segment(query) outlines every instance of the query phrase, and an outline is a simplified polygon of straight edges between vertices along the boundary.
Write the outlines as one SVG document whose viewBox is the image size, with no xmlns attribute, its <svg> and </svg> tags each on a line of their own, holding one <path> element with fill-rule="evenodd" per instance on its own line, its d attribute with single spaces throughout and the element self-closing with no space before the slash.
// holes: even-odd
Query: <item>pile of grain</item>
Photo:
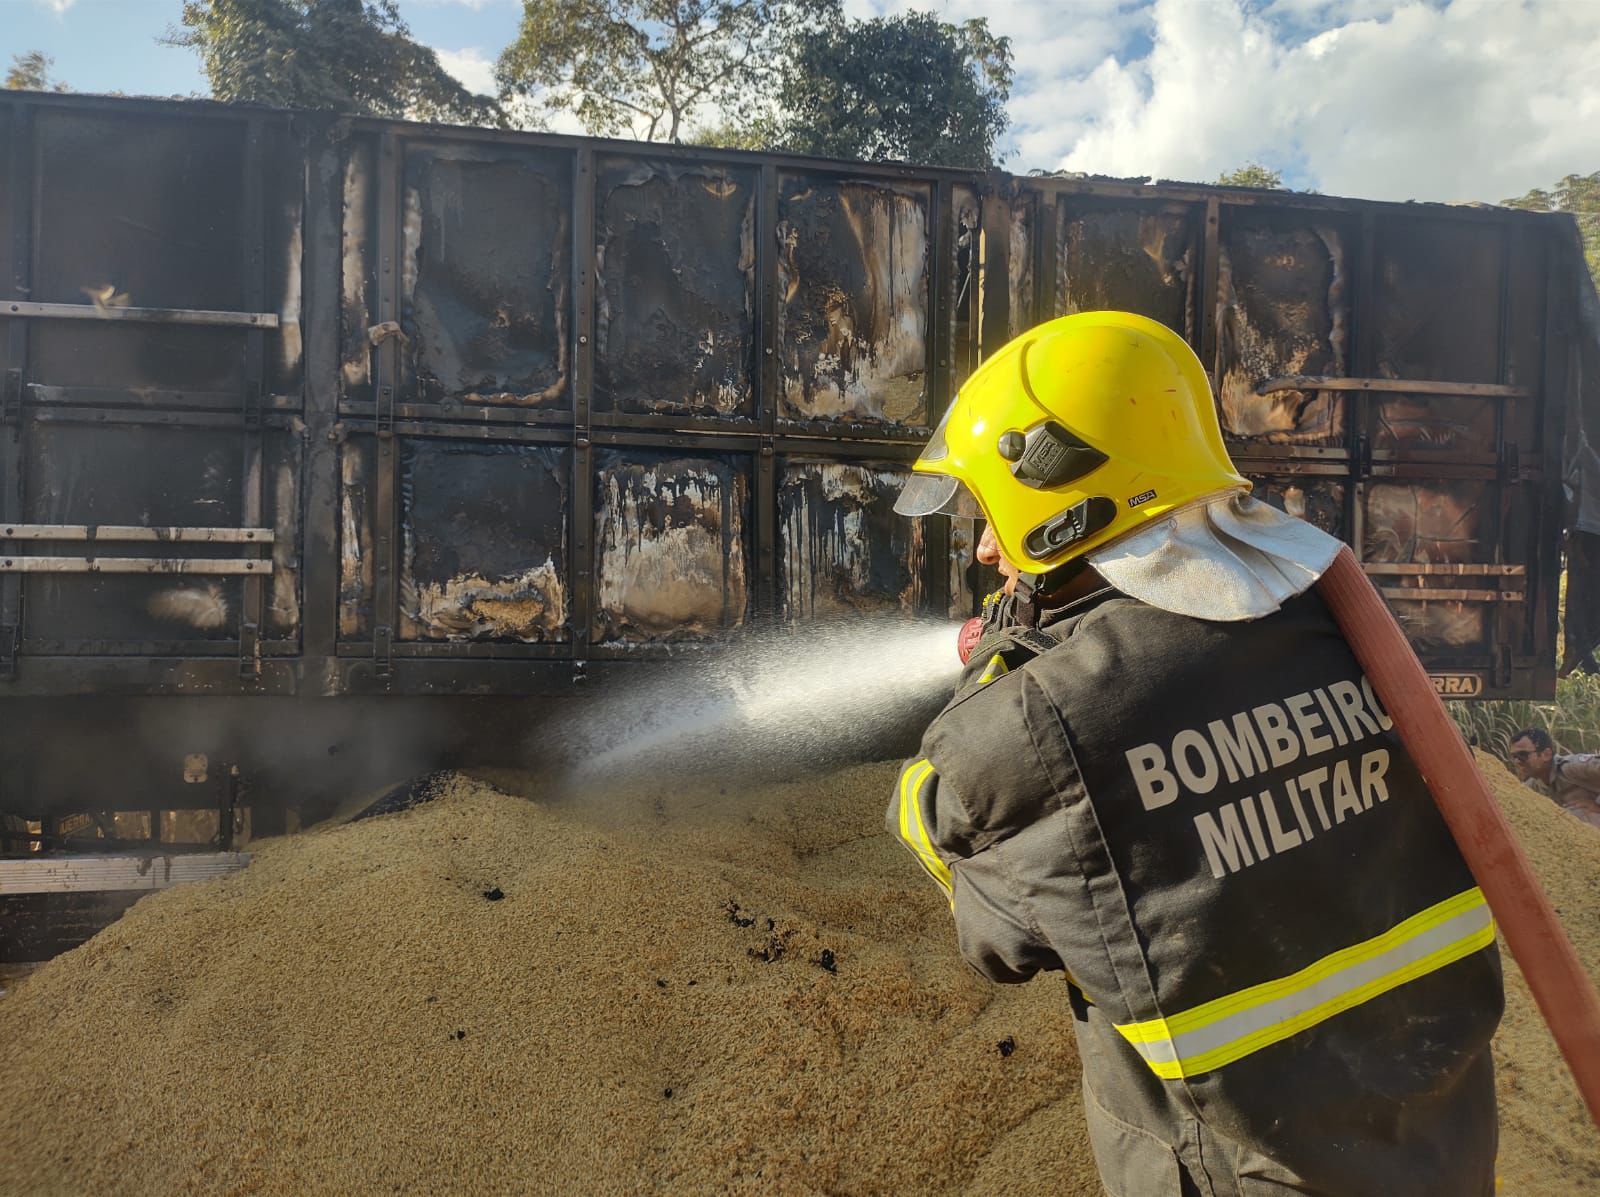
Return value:
<svg viewBox="0 0 1600 1197">
<path fill-rule="evenodd" d="M 1590 1120 L 1569 1073 L 1516 966 L 1501 941 L 1506 981 L 1506 1012 L 1494 1045 L 1500 1106 L 1501 1148 L 1498 1166 L 1502 1195 L 1540 1194 L 1557 1197 L 1600 1191 L 1600 1133 Z M 1518 835 L 1590 976 L 1600 979 L 1600 831 L 1561 811 L 1550 801 L 1518 783 L 1497 759 L 1479 752 L 1479 764 Z"/>
<path fill-rule="evenodd" d="M 92 942 L 31 975 L 0 1003 L 0 1193 L 845 1193 L 1098 1193 L 1077 1099 L 1077 1070 L 1059 979 L 990 988 L 958 962 L 943 902 L 878 824 L 892 769 L 872 766 L 750 795 L 704 791 L 604 802 L 526 801 L 484 782 L 453 777 L 437 800 L 403 813 L 264 843 L 245 873 L 152 896 Z M 1508 968 L 1509 1013 L 1496 1051 L 1502 1079 L 1502 1194 L 1571 1194 L 1600 1184 L 1595 1137 L 1519 978 Z M 1600 961 L 1596 924 L 1600 837 L 1485 765 L 1589 961 Z"/>
<path fill-rule="evenodd" d="M 0 1004 L 0 1193 L 800 1193 L 1011 1192 L 1019 1167 L 1056 1194 L 1097 1192 L 1076 1096 L 1077 1071 L 1058 978 L 1001 991 L 970 974 L 952 948 L 948 910 L 910 860 L 879 831 L 893 768 L 870 767 L 753 796 L 711 792 L 612 805 L 528 802 L 458 778 L 439 799 L 404 813 L 265 843 L 243 874 L 150 896 L 100 936 L 31 976 Z"/>
</svg>

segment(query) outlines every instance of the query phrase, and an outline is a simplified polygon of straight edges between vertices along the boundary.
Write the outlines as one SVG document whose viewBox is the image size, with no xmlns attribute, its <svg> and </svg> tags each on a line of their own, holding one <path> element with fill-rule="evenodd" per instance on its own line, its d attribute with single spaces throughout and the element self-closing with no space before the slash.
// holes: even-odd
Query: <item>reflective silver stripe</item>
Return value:
<svg viewBox="0 0 1600 1197">
<path fill-rule="evenodd" d="M 1227 1064 L 1489 945 L 1494 935 L 1493 920 L 1480 891 L 1472 889 L 1427 909 L 1382 935 L 1336 953 L 1287 978 L 1257 986 L 1169 1018 L 1116 1027 L 1157 1074 L 1169 1079 L 1190 1076 Z"/>
</svg>

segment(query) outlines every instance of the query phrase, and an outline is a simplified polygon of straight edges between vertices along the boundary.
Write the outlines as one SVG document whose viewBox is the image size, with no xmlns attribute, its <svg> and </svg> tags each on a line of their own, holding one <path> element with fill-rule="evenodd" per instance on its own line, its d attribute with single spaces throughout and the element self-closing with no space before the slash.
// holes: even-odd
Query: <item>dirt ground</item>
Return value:
<svg viewBox="0 0 1600 1197">
<path fill-rule="evenodd" d="M 0 1193 L 39 1194 L 669 1193 L 698 1194 L 1099 1193 L 1077 1098 L 1078 1072 L 1059 979 L 992 988 L 959 963 L 943 902 L 879 824 L 893 768 L 873 765 L 752 795 L 701 790 L 634 799 L 533 801 L 519 778 L 451 779 L 437 800 L 403 813 L 256 844 L 256 861 L 240 875 L 152 895 L 92 941 L 12 985 L 0 1004 Z M 1502 1080 L 1502 1194 L 1574 1194 L 1600 1186 L 1595 1134 L 1514 969 L 1508 969 L 1508 1016 L 1495 1050 Z M 1600 837 L 1486 764 L 1588 962 L 1599 963 Z"/>
</svg>

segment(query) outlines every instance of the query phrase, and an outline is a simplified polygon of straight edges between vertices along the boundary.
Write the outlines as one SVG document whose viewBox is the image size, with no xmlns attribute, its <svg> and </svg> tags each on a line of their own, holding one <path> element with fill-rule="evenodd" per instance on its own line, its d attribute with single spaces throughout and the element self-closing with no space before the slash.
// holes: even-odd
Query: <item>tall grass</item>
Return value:
<svg viewBox="0 0 1600 1197">
<path fill-rule="evenodd" d="M 1557 753 L 1600 753 L 1600 675 L 1575 673 L 1558 680 L 1555 699 L 1550 702 L 1517 701 L 1449 702 L 1445 704 L 1469 743 L 1505 759 L 1509 757 L 1509 742 L 1519 731 L 1532 727 L 1544 728 L 1552 738 Z M 1568 573 L 1563 569 L 1558 584 L 1557 643 L 1563 645 Z"/>
<path fill-rule="evenodd" d="M 1519 731 L 1529 727 L 1543 728 L 1549 733 L 1559 753 L 1600 752 L 1600 675 L 1575 673 L 1558 681 L 1556 697 L 1552 702 L 1517 701 L 1449 702 L 1446 706 L 1469 742 L 1504 759 L 1508 756 L 1510 739 Z"/>
</svg>

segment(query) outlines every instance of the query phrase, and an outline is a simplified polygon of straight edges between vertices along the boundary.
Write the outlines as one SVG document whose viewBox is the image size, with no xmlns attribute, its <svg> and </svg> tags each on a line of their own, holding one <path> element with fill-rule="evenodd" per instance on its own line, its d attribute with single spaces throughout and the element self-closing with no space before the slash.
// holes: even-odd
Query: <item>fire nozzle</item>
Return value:
<svg viewBox="0 0 1600 1197">
<path fill-rule="evenodd" d="M 982 635 L 983 629 L 981 617 L 974 616 L 965 622 L 959 630 L 956 642 L 956 650 L 962 664 L 966 664 Z"/>
</svg>

